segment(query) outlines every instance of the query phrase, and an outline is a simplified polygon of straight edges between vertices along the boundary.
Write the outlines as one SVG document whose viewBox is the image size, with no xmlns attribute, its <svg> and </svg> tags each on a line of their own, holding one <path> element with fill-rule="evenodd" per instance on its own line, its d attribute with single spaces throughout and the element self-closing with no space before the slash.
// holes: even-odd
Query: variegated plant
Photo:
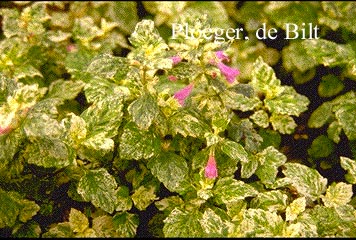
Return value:
<svg viewBox="0 0 356 240">
<path fill-rule="evenodd" d="M 232 26 L 232 20 L 245 24 L 250 37 L 260 19 L 281 28 L 286 20 L 299 22 L 301 16 L 332 28 L 355 32 L 355 15 L 350 13 L 345 21 L 343 13 L 355 10 L 354 3 L 316 3 L 248 2 L 234 10 L 230 2 L 143 2 L 142 6 L 155 17 L 139 21 L 136 2 L 18 2 L 1 9 L 3 35 L 0 46 L 0 235 L 16 237 L 135 237 L 144 235 L 142 227 L 153 237 L 356 237 L 356 214 L 353 188 L 356 183 L 356 155 L 334 157 L 345 174 L 345 179 L 331 182 L 315 168 L 287 155 L 281 145 L 281 138 L 295 133 L 298 126 L 297 119 L 309 109 L 312 100 L 300 93 L 291 85 L 283 84 L 272 67 L 277 62 L 276 51 L 255 40 L 243 43 L 230 42 L 218 43 L 203 37 L 187 40 L 183 34 L 172 39 L 164 35 L 164 30 L 174 22 L 189 23 L 191 34 L 216 26 L 227 28 Z M 331 156 L 343 136 L 353 150 L 356 137 L 356 103 L 354 91 L 342 92 L 344 86 L 335 74 L 328 74 L 321 81 L 318 90 L 321 97 L 338 96 L 325 102 L 312 111 L 308 124 L 312 130 L 327 126 L 326 133 L 316 138 L 308 149 L 308 157 L 311 162 Z M 324 39 L 292 42 L 281 51 L 283 66 L 297 84 L 310 81 L 319 65 L 340 68 L 343 77 L 355 79 L 355 43 L 343 44 Z M 290 8 L 296 13 L 291 16 L 283 12 Z"/>
</svg>

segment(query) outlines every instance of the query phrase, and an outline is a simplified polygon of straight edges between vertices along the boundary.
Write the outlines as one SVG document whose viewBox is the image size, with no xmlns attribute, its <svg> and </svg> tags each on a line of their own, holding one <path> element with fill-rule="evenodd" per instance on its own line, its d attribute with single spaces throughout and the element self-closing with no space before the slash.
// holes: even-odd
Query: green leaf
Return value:
<svg viewBox="0 0 356 240">
<path fill-rule="evenodd" d="M 250 84 L 251 82 L 251 84 L 254 88 L 256 92 L 260 92 L 264 94 L 266 97 L 266 99 L 272 99 L 275 97 L 279 96 L 284 90 L 279 79 L 277 79 L 274 70 L 267 64 L 263 61 L 262 57 L 258 57 L 255 62 L 251 77 L 252 77 Z"/>
<path fill-rule="evenodd" d="M 337 237 L 354 236 L 355 232 L 354 224 L 356 220 L 356 217 L 353 215 L 354 209 L 352 206 L 347 205 L 335 207 L 328 207 L 317 205 L 311 210 L 310 215 L 314 221 L 317 227 L 318 236 L 323 237 L 331 237 L 329 236 Z"/>
<path fill-rule="evenodd" d="M 164 237 L 172 238 L 189 237 L 203 237 L 204 231 L 199 221 L 203 218 L 203 214 L 196 209 L 189 210 L 191 211 L 175 208 L 164 220 L 164 225 L 163 229 Z"/>
<path fill-rule="evenodd" d="M 315 110 L 312 113 L 308 121 L 308 127 L 313 128 L 320 128 L 330 120 L 333 114 L 332 109 L 332 103 L 330 102 L 324 102 Z"/>
<path fill-rule="evenodd" d="M 116 192 L 117 184 L 114 177 L 108 173 L 105 168 L 99 168 L 101 169 L 91 170 L 87 171 L 85 175 L 81 178 L 78 184 L 77 191 L 83 198 L 86 201 L 90 201 L 95 206 L 100 208 L 109 213 L 113 213 L 115 209 L 116 199 Z"/>
<path fill-rule="evenodd" d="M 103 215 L 93 218 L 93 229 L 97 232 L 98 236 L 112 238 L 112 237 L 123 238 L 131 238 L 135 236 L 137 231 L 137 228 L 139 224 L 139 220 L 138 215 L 126 212 L 122 212 L 120 213 L 116 213 L 113 217 L 108 215 Z"/>
<path fill-rule="evenodd" d="M 2 26 L 3 32 L 6 38 L 10 38 L 17 35 L 20 35 L 22 29 L 18 27 L 20 15 L 19 11 L 16 9 L 15 9 L 4 8 L 0 10 L 0 14 L 1 14 L 3 18 L 2 22 Z"/>
<path fill-rule="evenodd" d="M 18 201 L 19 198 L 18 193 L 9 193 L 2 190 L 0 190 L 0 198 L 2 203 L 0 209 L 1 220 L 0 221 L 0 228 L 3 228 L 8 226 L 10 227 L 14 226 L 15 223 L 18 215 L 19 215 L 21 207 L 20 203 Z"/>
<path fill-rule="evenodd" d="M 211 20 L 212 27 L 227 28 L 231 27 L 231 23 L 230 23 L 228 14 L 222 3 L 218 2 L 211 2 L 207 1 L 201 2 L 197 1 L 199 2 L 193 2 L 192 4 L 188 4 L 187 9 L 186 7 L 184 11 L 181 15 L 177 15 L 184 19 L 185 15 L 187 17 L 195 17 L 201 16 L 206 14 L 208 19 L 212 19 Z"/>
<path fill-rule="evenodd" d="M 222 112 L 221 114 L 217 115 L 213 115 L 211 124 L 212 126 L 212 128 L 215 134 L 217 134 L 225 131 L 230 121 L 230 116 L 229 118 L 228 113 L 223 114 Z"/>
<path fill-rule="evenodd" d="M 82 90 L 84 86 L 84 83 L 80 81 L 67 81 L 60 79 L 51 83 L 51 84 L 48 91 L 47 97 L 52 98 L 59 98 L 63 100 L 70 100 L 75 98 Z"/>
<path fill-rule="evenodd" d="M 354 91 L 349 91 L 344 94 L 335 98 L 331 101 L 332 107 L 332 111 L 335 112 L 338 108 L 340 106 L 344 104 L 350 104 L 348 103 L 355 104 L 356 102 L 355 100 L 356 96 L 356 92 Z"/>
<path fill-rule="evenodd" d="M 11 235 L 15 238 L 40 238 L 42 232 L 39 224 L 35 221 L 30 221 L 24 224 L 21 224 L 19 228 L 14 230 Z"/>
<path fill-rule="evenodd" d="M 281 142 L 281 136 L 278 132 L 274 131 L 271 129 L 265 129 L 261 128 L 263 129 L 259 129 L 258 134 L 263 138 L 263 142 L 261 144 L 261 149 L 263 149 L 269 146 L 272 146 L 276 148 L 277 149 L 279 149 Z"/>
<path fill-rule="evenodd" d="M 217 165 L 218 173 L 219 177 L 224 177 L 233 176 L 238 168 L 238 162 L 240 161 L 236 156 L 233 158 L 228 155 L 221 150 L 221 148 L 220 144 L 218 144 L 215 149 L 215 157 Z M 208 160 L 207 156 L 204 160 L 203 158 L 203 163 L 202 168 L 205 168 L 206 165 Z M 209 150 L 211 149 L 206 149 Z M 237 150 L 232 150 L 235 151 Z"/>
<path fill-rule="evenodd" d="M 86 70 L 88 72 L 94 76 L 106 79 L 120 78 L 125 77 L 129 70 L 129 67 L 127 58 L 113 56 L 109 54 L 104 54 L 94 57 L 88 66 Z"/>
<path fill-rule="evenodd" d="M 118 127 L 120 126 L 122 117 L 123 115 L 122 111 L 123 107 L 122 101 L 122 97 L 113 95 L 112 96 L 108 96 L 104 99 L 99 101 L 92 105 L 83 112 L 81 116 L 85 121 L 87 125 L 88 136 L 92 136 L 101 133 L 105 133 L 105 137 L 110 138 L 116 136 L 118 132 Z"/>
<path fill-rule="evenodd" d="M 310 40 L 308 39 L 302 43 L 310 57 L 314 58 L 319 64 L 323 64 L 325 66 L 333 67 L 342 65 L 346 65 L 350 61 L 356 57 L 355 53 L 350 45 L 340 44 L 327 40 L 323 39 L 314 39 Z"/>
<path fill-rule="evenodd" d="M 285 226 L 283 219 L 275 212 L 271 212 L 261 209 L 257 209 L 249 208 L 251 209 L 244 210 L 242 223 L 241 221 L 240 226 L 240 231 L 244 237 L 275 237 L 282 236 Z"/>
<path fill-rule="evenodd" d="M 232 222 L 238 221 L 240 222 L 241 220 L 242 212 L 247 206 L 247 201 L 240 199 L 242 200 L 239 200 L 226 204 L 226 212 L 230 217 Z M 233 233 L 234 232 L 230 230 L 229 233 L 229 237 L 232 236 L 230 237 L 234 236 Z"/>
<path fill-rule="evenodd" d="M 203 230 L 205 233 L 205 237 L 226 237 L 227 235 L 228 229 L 228 225 L 222 220 L 220 216 L 215 213 L 212 209 L 208 208 L 204 211 L 202 218 L 198 219 L 201 225 Z"/>
<path fill-rule="evenodd" d="M 124 33 L 129 34 L 134 31 L 135 26 L 139 19 L 138 15 L 137 14 L 137 3 L 131 1 L 125 2 L 119 1 L 121 2 L 110 2 L 111 6 L 109 8 L 108 6 L 108 11 L 106 14 L 111 20 L 118 24 L 118 26 Z"/>
<path fill-rule="evenodd" d="M 341 221 L 340 220 L 341 223 L 339 229 L 341 229 L 340 234 L 338 231 L 337 236 L 347 237 L 348 236 L 355 236 L 356 234 L 356 230 L 354 226 L 354 224 L 356 220 L 355 212 L 355 208 L 354 206 L 349 204 L 344 204 L 346 205 L 340 205 L 334 208 L 338 215 Z"/>
<path fill-rule="evenodd" d="M 192 169 L 194 170 L 199 169 L 205 167 L 205 166 L 210 154 L 209 148 L 206 148 L 202 150 L 197 152 L 196 153 L 193 157 L 192 160 Z"/>
<path fill-rule="evenodd" d="M 92 238 L 97 237 L 97 233 L 91 228 L 87 228 L 84 232 L 80 233 L 77 233 L 75 236 L 75 237 L 80 238 Z"/>
<path fill-rule="evenodd" d="M 334 31 L 340 28 L 344 28 L 356 34 L 356 29 L 355 25 L 356 23 L 356 19 L 354 18 L 355 14 L 355 2 L 326 2 L 321 3 L 323 11 L 319 13 L 319 23 L 330 27 Z"/>
<path fill-rule="evenodd" d="M 295 2 L 269 2 L 264 9 L 265 12 L 276 25 L 282 29 L 286 30 L 286 23 L 292 23 L 296 24 L 301 27 L 303 23 L 317 23 L 318 11 L 318 6 L 310 2 L 306 2 L 303 4 L 299 4 Z M 285 14 L 287 10 L 289 14 Z M 307 33 L 309 36 L 308 32 Z"/>
<path fill-rule="evenodd" d="M 66 70 L 73 75 L 75 75 L 72 77 L 81 77 L 91 62 L 91 61 L 97 54 L 96 52 L 88 50 L 82 47 L 78 47 L 78 51 L 75 51 L 68 53 L 64 62 Z M 86 78 L 84 78 L 80 80 L 82 80 L 85 82 Z"/>
<path fill-rule="evenodd" d="M 64 32 L 60 30 L 53 31 L 49 30 L 48 33 L 48 40 L 49 40 L 55 43 L 59 43 L 67 40 L 70 39 L 70 38 L 72 34 L 67 32 Z M 51 21 L 53 19 L 52 17 Z"/>
<path fill-rule="evenodd" d="M 297 125 L 292 117 L 287 115 L 282 115 L 273 113 L 270 118 L 270 121 L 274 130 L 279 132 L 282 134 L 292 134 L 297 126 Z"/>
<path fill-rule="evenodd" d="M 92 17 L 86 16 L 84 16 L 80 18 L 76 18 L 74 21 L 73 32 L 73 38 L 77 40 L 79 40 L 84 43 L 84 45 L 89 43 L 90 42 L 95 38 L 103 35 L 103 31 L 99 28 L 96 25 Z"/>
<path fill-rule="evenodd" d="M 129 105 L 128 110 L 134 121 L 140 129 L 145 130 L 147 130 L 155 119 L 159 113 L 159 109 L 157 103 L 157 101 L 149 94 L 147 93 L 137 99 Z"/>
<path fill-rule="evenodd" d="M 288 225 L 285 232 L 284 237 L 310 237 L 310 238 L 319 236 L 317 232 L 317 226 L 316 226 L 314 221 L 309 217 L 308 216 L 304 218 L 298 218 L 299 222 L 293 223 Z"/>
<path fill-rule="evenodd" d="M 92 229 L 96 232 L 98 236 L 103 237 L 116 237 L 115 230 L 113 226 L 113 217 L 105 214 L 106 215 L 102 215 L 93 217 L 92 224 Z"/>
<path fill-rule="evenodd" d="M 183 207 L 184 203 L 184 201 L 178 196 L 171 196 L 167 197 L 155 202 L 155 206 L 156 206 L 158 210 L 168 212 L 168 213 L 172 211 L 175 207 Z"/>
<path fill-rule="evenodd" d="M 259 111 L 255 111 L 250 117 L 253 121 L 256 124 L 260 127 L 264 128 L 268 128 L 269 124 L 269 117 L 266 111 L 262 110 L 257 110 Z"/>
<path fill-rule="evenodd" d="M 248 97 L 236 92 L 228 90 L 226 90 L 221 94 L 222 102 L 223 100 L 225 106 L 228 108 L 244 111 L 250 111 L 258 108 L 262 106 L 262 102 L 256 97 Z"/>
<path fill-rule="evenodd" d="M 256 175 L 260 178 L 261 182 L 265 184 L 273 184 L 275 181 L 278 172 L 278 168 L 282 165 L 287 161 L 287 157 L 272 146 L 270 146 L 266 148 L 261 152 L 256 155 L 256 156 L 260 164 L 256 171 Z"/>
<path fill-rule="evenodd" d="M 321 197 L 323 201 L 325 206 L 329 207 L 346 205 L 346 204 L 350 202 L 353 195 L 352 186 L 351 184 L 347 184 L 343 182 L 336 183 L 334 182 L 327 188 L 325 196 Z"/>
<path fill-rule="evenodd" d="M 128 55 L 128 58 L 134 60 L 134 62 L 137 62 L 147 70 L 167 69 L 171 69 L 173 65 L 173 61 L 169 58 L 167 58 L 167 51 L 169 48 L 168 46 L 160 35 L 158 31 L 155 27 L 153 20 L 145 19 L 136 24 L 135 30 L 128 39 L 135 49 Z"/>
<path fill-rule="evenodd" d="M 17 84 L 17 89 L 13 92 L 12 96 L 7 97 L 7 102 L 10 108 L 14 110 L 21 110 L 32 107 L 38 102 L 40 98 L 42 98 L 47 90 L 46 88 L 39 88 L 39 84 L 35 84 L 27 85 L 20 83 Z"/>
<path fill-rule="evenodd" d="M 126 159 L 133 159 L 137 160 L 142 159 L 148 159 L 158 154 L 160 150 L 160 141 L 156 134 L 150 131 L 143 131 L 138 128 L 135 123 L 131 122 L 125 125 L 123 134 L 121 135 L 119 149 L 121 158 Z"/>
<path fill-rule="evenodd" d="M 34 201 L 26 200 L 28 199 L 23 199 L 21 202 L 22 208 L 19 214 L 18 219 L 22 222 L 26 222 L 30 220 L 34 216 L 35 216 L 40 209 L 40 208 Z"/>
<path fill-rule="evenodd" d="M 245 162 L 245 163 L 249 161 L 247 152 L 245 150 L 241 145 L 236 142 L 228 140 L 224 140 L 219 143 L 219 145 L 222 152 L 223 152 L 231 158 L 237 161 Z"/>
<path fill-rule="evenodd" d="M 73 238 L 75 235 L 72 230 L 69 222 L 62 222 L 64 223 L 59 223 L 54 226 L 51 227 L 48 231 L 43 234 L 42 235 L 43 238 Z"/>
<path fill-rule="evenodd" d="M 310 103 L 308 98 L 296 92 L 293 87 L 288 86 L 284 86 L 284 90 L 278 97 L 271 99 L 265 99 L 264 103 L 268 110 L 273 113 L 289 115 L 298 116 L 303 112 L 307 110 L 307 107 L 309 103 Z"/>
<path fill-rule="evenodd" d="M 232 139 L 237 142 L 244 141 L 245 143 L 244 147 L 246 151 L 254 152 L 258 151 L 263 140 L 263 138 L 259 135 L 254 127 L 253 123 L 248 119 L 242 119 L 242 120 L 236 123 L 229 124 L 228 132 L 228 136 Z"/>
<path fill-rule="evenodd" d="M 1 73 L 0 74 L 0 103 L 2 104 L 6 102 L 8 96 L 13 95 L 14 92 L 17 88 L 17 83 L 15 79 L 5 77 L 5 75 Z"/>
<path fill-rule="evenodd" d="M 146 209 L 152 202 L 158 199 L 158 198 L 155 193 L 155 189 L 154 187 L 150 187 L 140 186 L 139 188 L 135 190 L 135 192 L 131 195 L 132 201 L 133 201 L 136 208 L 142 211 Z"/>
<path fill-rule="evenodd" d="M 355 140 L 356 138 L 356 105 L 351 103 L 345 103 L 338 107 L 337 111 L 335 112 L 335 116 L 338 121 L 342 127 L 345 133 L 349 140 Z"/>
<path fill-rule="evenodd" d="M 116 206 L 115 210 L 118 211 L 127 211 L 131 209 L 132 207 L 132 200 L 130 196 L 129 190 L 127 186 L 119 186 L 117 190 L 117 196 L 116 194 L 117 199 L 116 202 Z"/>
<path fill-rule="evenodd" d="M 248 156 L 249 161 L 247 162 L 241 162 L 241 177 L 244 178 L 248 178 L 252 176 L 255 172 L 256 171 L 258 166 L 259 166 L 259 160 L 254 156 L 256 155 L 249 154 L 249 158 Z"/>
<path fill-rule="evenodd" d="M 256 197 L 252 199 L 251 204 L 251 208 L 256 208 L 262 209 L 266 211 L 272 212 L 283 211 L 286 209 L 288 196 L 281 191 L 279 190 L 271 190 L 273 191 L 265 192 L 260 192 Z"/>
<path fill-rule="evenodd" d="M 6 175 L 8 174 L 13 172 L 13 171 L 8 164 L 14 163 L 13 158 L 16 153 L 19 149 L 18 149 L 21 143 L 25 140 L 25 137 L 21 130 L 19 129 L 11 132 L 10 134 L 0 135 L 0 174 L 2 177 L 4 173 Z M 21 165 L 21 170 L 22 168 L 22 163 Z"/>
<path fill-rule="evenodd" d="M 310 147 L 309 149 L 308 147 L 308 155 L 309 155 L 314 158 L 321 158 L 329 156 L 330 154 L 334 152 L 335 146 L 333 143 L 327 136 L 323 135 L 319 135 L 318 137 L 314 139 Z"/>
<path fill-rule="evenodd" d="M 139 218 L 136 214 L 125 212 L 121 212 L 123 213 L 116 213 L 113 217 L 112 222 L 113 220 L 113 228 L 116 232 L 115 236 L 119 237 L 132 238 L 137 235 L 137 229 L 139 225 Z"/>
<path fill-rule="evenodd" d="M 293 41 L 287 46 L 282 49 L 283 65 L 286 69 L 287 71 L 291 71 L 295 69 L 296 69 L 301 72 L 304 72 L 317 66 L 317 62 L 312 58 L 310 58 L 305 49 L 301 43 L 303 43 L 300 41 Z"/>
<path fill-rule="evenodd" d="M 183 81 L 197 78 L 200 73 L 201 75 L 202 69 L 198 65 L 192 64 L 188 62 L 180 62 L 180 63 L 174 66 L 174 68 L 170 69 L 167 70 L 167 76 L 172 75 L 176 77 L 178 79 Z M 171 90 L 176 91 L 180 89 L 185 86 L 185 85 L 181 83 L 179 84 L 180 80 L 179 82 L 174 82 L 177 83 L 175 89 L 171 89 Z"/>
<path fill-rule="evenodd" d="M 0 210 L 0 228 L 10 227 L 14 227 L 14 226 L 18 218 L 22 222 L 26 222 L 32 218 L 39 211 L 40 207 L 33 201 L 28 200 L 21 197 L 19 193 L 11 191 L 5 191 L 0 188 L 0 203 L 1 201 Z"/>
<path fill-rule="evenodd" d="M 101 78 L 93 78 L 84 86 L 85 96 L 88 102 L 93 103 L 91 102 L 96 102 L 105 101 L 105 98 L 117 98 L 117 99 L 121 98 L 125 100 L 129 97 L 130 93 L 130 91 L 127 87 L 121 86 L 118 85 L 109 80 Z"/>
<path fill-rule="evenodd" d="M 335 75 L 330 74 L 322 77 L 322 79 L 318 87 L 318 93 L 320 97 L 331 97 L 336 95 L 341 92 L 344 88 L 344 85 L 342 81 Z"/>
<path fill-rule="evenodd" d="M 107 157 L 111 157 L 107 155 L 113 152 L 114 148 L 114 141 L 110 138 L 105 137 L 105 132 L 101 132 L 93 136 L 87 137 L 85 140 L 81 141 L 80 145 L 77 151 L 78 156 L 82 159 L 86 159 L 93 162 L 100 160 L 104 160 Z"/>
<path fill-rule="evenodd" d="M 175 21 L 179 15 L 183 11 L 187 4 L 187 2 L 174 2 L 169 1 L 165 2 L 155 1 L 147 2 L 149 1 L 144 1 L 143 3 L 146 10 L 155 16 L 154 20 L 156 25 L 159 26 L 164 23 L 170 25 L 170 24 L 175 22 Z"/>
<path fill-rule="evenodd" d="M 267 21 L 267 17 L 264 12 L 264 8 L 266 4 L 266 3 L 260 4 L 262 3 L 256 2 L 246 2 L 246 4 L 243 4 L 240 9 L 239 7 L 239 12 L 235 14 L 233 14 L 234 19 L 235 19 L 239 22 L 243 23 L 246 25 L 246 29 L 248 32 L 257 30 L 263 22 Z"/>
<path fill-rule="evenodd" d="M 74 208 L 71 208 L 69 215 L 69 222 L 72 230 L 76 233 L 83 233 L 88 227 L 89 229 L 89 222 L 87 217 L 80 211 Z"/>
<path fill-rule="evenodd" d="M 319 174 L 317 170 L 313 169 L 301 164 L 295 163 L 285 163 L 284 165 L 285 169 L 282 170 L 287 179 L 293 187 L 295 187 L 298 193 L 302 196 L 308 197 L 313 201 L 319 198 L 326 190 L 327 183 L 327 179 L 323 177 Z"/>
<path fill-rule="evenodd" d="M 227 204 L 241 199 L 245 199 L 247 197 L 256 196 L 258 192 L 251 186 L 247 184 L 242 181 L 234 179 L 230 177 L 223 177 L 225 178 L 220 178 L 215 185 L 213 190 L 214 196 L 218 204 Z"/>
<path fill-rule="evenodd" d="M 169 126 L 171 130 L 174 134 L 178 133 L 185 137 L 190 136 L 197 138 L 202 137 L 203 137 L 206 132 L 210 132 L 209 130 L 209 126 L 199 118 L 198 114 L 186 110 L 182 110 L 170 117 L 169 122 Z"/>
<path fill-rule="evenodd" d="M 83 140 L 85 140 L 87 133 L 86 124 L 84 120 L 79 116 L 76 115 L 72 113 L 68 113 L 66 118 L 62 119 L 61 124 L 61 126 L 65 129 L 64 134 L 65 142 L 69 144 L 72 148 L 77 149 L 79 148 L 79 146 Z"/>
<path fill-rule="evenodd" d="M 151 45 L 156 47 L 155 51 L 161 51 L 167 49 L 168 47 L 164 42 L 164 41 L 159 34 L 158 30 L 155 28 L 154 23 L 152 20 L 145 19 L 136 24 L 135 30 L 131 35 L 129 38 L 130 43 L 136 48 L 140 47 L 147 48 Z"/>
<path fill-rule="evenodd" d="M 298 216 L 300 214 L 305 211 L 306 207 L 306 201 L 305 197 L 300 197 L 292 201 L 289 206 L 286 209 L 286 221 L 294 221 Z"/>
<path fill-rule="evenodd" d="M 46 12 L 45 5 L 38 3 L 24 8 L 20 14 L 12 9 L 7 9 L 0 14 L 5 16 L 4 27 L 5 31 L 5 36 L 9 38 L 15 36 L 19 36 L 31 33 L 35 35 L 43 34 L 45 31 L 43 24 L 45 22 L 49 19 L 49 17 Z"/>
<path fill-rule="evenodd" d="M 73 149 L 59 139 L 42 137 L 43 138 L 38 138 L 31 144 L 27 145 L 25 152 L 25 155 L 29 164 L 33 164 L 47 168 L 55 167 L 56 168 L 61 168 L 72 165 L 76 165 L 76 155 Z"/>
<path fill-rule="evenodd" d="M 31 140 L 38 138 L 43 138 L 45 137 L 50 138 L 54 138 L 56 139 L 60 137 L 63 131 L 62 127 L 57 121 L 47 114 L 43 113 L 37 113 L 33 111 L 31 111 L 27 116 L 26 120 L 25 120 L 23 125 L 23 129 L 27 137 Z M 39 107 L 39 111 L 44 110 Z"/>
<path fill-rule="evenodd" d="M 335 143 L 339 143 L 340 141 L 340 135 L 342 131 L 342 127 L 337 120 L 330 123 L 330 124 L 327 129 L 327 133 L 328 137 L 329 138 L 335 142 Z"/>
<path fill-rule="evenodd" d="M 347 174 L 345 174 L 345 177 L 348 182 L 352 184 L 356 184 L 356 161 L 346 157 L 340 157 L 340 161 L 341 167 L 347 171 Z"/>
<path fill-rule="evenodd" d="M 182 157 L 173 153 L 169 152 L 162 152 L 162 153 L 148 162 L 147 167 L 149 168 L 153 175 L 157 177 L 165 186 L 168 190 L 172 192 L 176 192 L 180 193 L 185 191 L 188 186 L 189 188 L 189 181 L 188 177 L 189 169 L 186 160 Z"/>
<path fill-rule="evenodd" d="M 23 78 L 30 77 L 35 77 L 37 76 L 42 78 L 43 76 L 39 70 L 38 70 L 33 66 L 29 64 L 25 64 L 23 65 L 17 66 L 17 68 L 15 69 L 13 77 L 17 80 L 19 80 Z"/>
</svg>

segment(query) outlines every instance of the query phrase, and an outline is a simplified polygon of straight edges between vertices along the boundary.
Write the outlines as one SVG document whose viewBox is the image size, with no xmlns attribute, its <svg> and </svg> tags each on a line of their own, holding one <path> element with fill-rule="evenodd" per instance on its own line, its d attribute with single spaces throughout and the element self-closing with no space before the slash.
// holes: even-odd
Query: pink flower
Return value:
<svg viewBox="0 0 356 240">
<path fill-rule="evenodd" d="M 77 48 L 75 44 L 68 44 L 70 45 L 66 45 L 68 46 L 66 47 L 68 52 L 72 52 L 77 51 Z"/>
<path fill-rule="evenodd" d="M 215 54 L 219 61 L 216 61 L 216 59 L 212 59 L 211 58 L 210 63 L 216 66 L 220 69 L 220 72 L 224 75 L 226 79 L 229 83 L 233 83 L 235 81 L 235 77 L 240 73 L 238 69 L 232 68 L 224 64 L 223 61 L 225 60 L 229 61 L 230 59 L 225 55 L 223 51 L 216 51 Z"/>
<path fill-rule="evenodd" d="M 226 80 L 230 83 L 233 83 L 235 81 L 235 77 L 240 73 L 238 69 L 232 68 L 228 66 L 221 62 L 219 62 L 218 64 L 217 62 L 217 67 L 220 69 L 221 73 L 225 76 Z"/>
<path fill-rule="evenodd" d="M 169 75 L 168 78 L 169 80 L 173 82 L 177 81 L 177 77 L 173 75 Z"/>
<path fill-rule="evenodd" d="M 9 126 L 4 128 L 0 127 L 0 135 L 6 134 L 10 132 L 11 132 L 12 128 Z"/>
<path fill-rule="evenodd" d="M 174 56 L 172 57 L 171 58 L 172 62 L 173 60 L 173 65 L 175 65 L 182 61 L 182 58 L 178 56 Z"/>
<path fill-rule="evenodd" d="M 190 94 L 192 90 L 194 85 L 192 84 L 190 84 L 188 85 L 182 89 L 178 91 L 174 94 L 174 98 L 176 98 L 182 107 L 184 104 L 185 100 Z"/>
<path fill-rule="evenodd" d="M 205 177 L 211 179 L 215 179 L 218 175 L 218 173 L 216 161 L 214 156 L 212 155 L 210 155 L 206 166 L 205 169 Z"/>
<path fill-rule="evenodd" d="M 231 60 L 227 57 L 229 56 L 227 56 L 222 52 L 224 51 L 216 51 L 215 53 L 218 58 L 222 61 L 226 60 L 229 61 Z"/>
</svg>

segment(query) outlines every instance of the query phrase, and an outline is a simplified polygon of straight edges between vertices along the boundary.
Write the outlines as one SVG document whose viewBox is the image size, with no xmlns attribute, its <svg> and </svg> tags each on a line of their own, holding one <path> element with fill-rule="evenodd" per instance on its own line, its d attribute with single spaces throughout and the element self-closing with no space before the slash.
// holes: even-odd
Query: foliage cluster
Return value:
<svg viewBox="0 0 356 240">
<path fill-rule="evenodd" d="M 0 236 L 23 237 L 137 237 L 345 237 L 356 236 L 356 199 L 354 194 L 356 181 L 356 98 L 354 89 L 356 77 L 356 2 L 70 2 L 42 1 L 36 2 L 7 2 L 1 4 L 0 80 Z M 282 38 L 286 21 L 297 24 L 310 23 L 320 26 L 320 39 L 298 39 L 287 41 Z M 235 28 L 244 26 L 248 41 L 240 40 L 218 43 L 195 34 L 214 28 Z M 262 24 L 279 29 L 278 40 L 256 40 L 255 32 Z M 171 40 L 172 23 L 189 23 L 189 34 L 195 39 L 186 39 L 184 33 Z M 299 142 L 303 145 L 302 154 L 292 154 Z"/>
</svg>

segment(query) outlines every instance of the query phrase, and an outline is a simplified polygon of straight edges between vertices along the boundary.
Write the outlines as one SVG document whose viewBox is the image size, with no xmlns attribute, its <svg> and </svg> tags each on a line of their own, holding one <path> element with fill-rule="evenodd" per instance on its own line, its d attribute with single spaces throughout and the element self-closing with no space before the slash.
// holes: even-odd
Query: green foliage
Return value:
<svg viewBox="0 0 356 240">
<path fill-rule="evenodd" d="M 115 210 L 116 196 L 115 191 L 117 187 L 117 184 L 113 176 L 110 175 L 105 169 L 101 168 L 102 169 L 88 171 L 79 181 L 77 191 L 83 198 L 86 201 L 90 201 L 97 207 L 101 208 L 107 212 L 111 213 Z"/>
<path fill-rule="evenodd" d="M 353 87 L 356 79 L 355 42 L 355 3 L 349 2 L 145 2 L 13 2 L 1 4 L 0 70 L 0 236 L 26 238 L 42 237 L 49 238 L 111 237 L 130 238 L 146 236 L 155 237 L 355 237 L 356 210 L 354 188 L 356 181 L 356 96 Z M 286 23 L 319 25 L 318 38 L 303 38 L 286 41 L 280 37 L 287 31 Z M 233 40 L 223 36 L 206 37 L 212 30 L 235 29 L 244 28 L 239 39 Z M 262 41 L 255 34 L 263 23 L 267 29 L 278 28 L 278 39 Z M 326 165 L 335 175 L 330 176 L 316 168 L 319 160 L 321 169 Z M 187 28 L 172 36 L 173 23 Z M 311 34 L 311 29 L 299 30 L 297 34 Z M 306 155 L 301 157 L 298 151 L 301 144 Z"/>
</svg>

